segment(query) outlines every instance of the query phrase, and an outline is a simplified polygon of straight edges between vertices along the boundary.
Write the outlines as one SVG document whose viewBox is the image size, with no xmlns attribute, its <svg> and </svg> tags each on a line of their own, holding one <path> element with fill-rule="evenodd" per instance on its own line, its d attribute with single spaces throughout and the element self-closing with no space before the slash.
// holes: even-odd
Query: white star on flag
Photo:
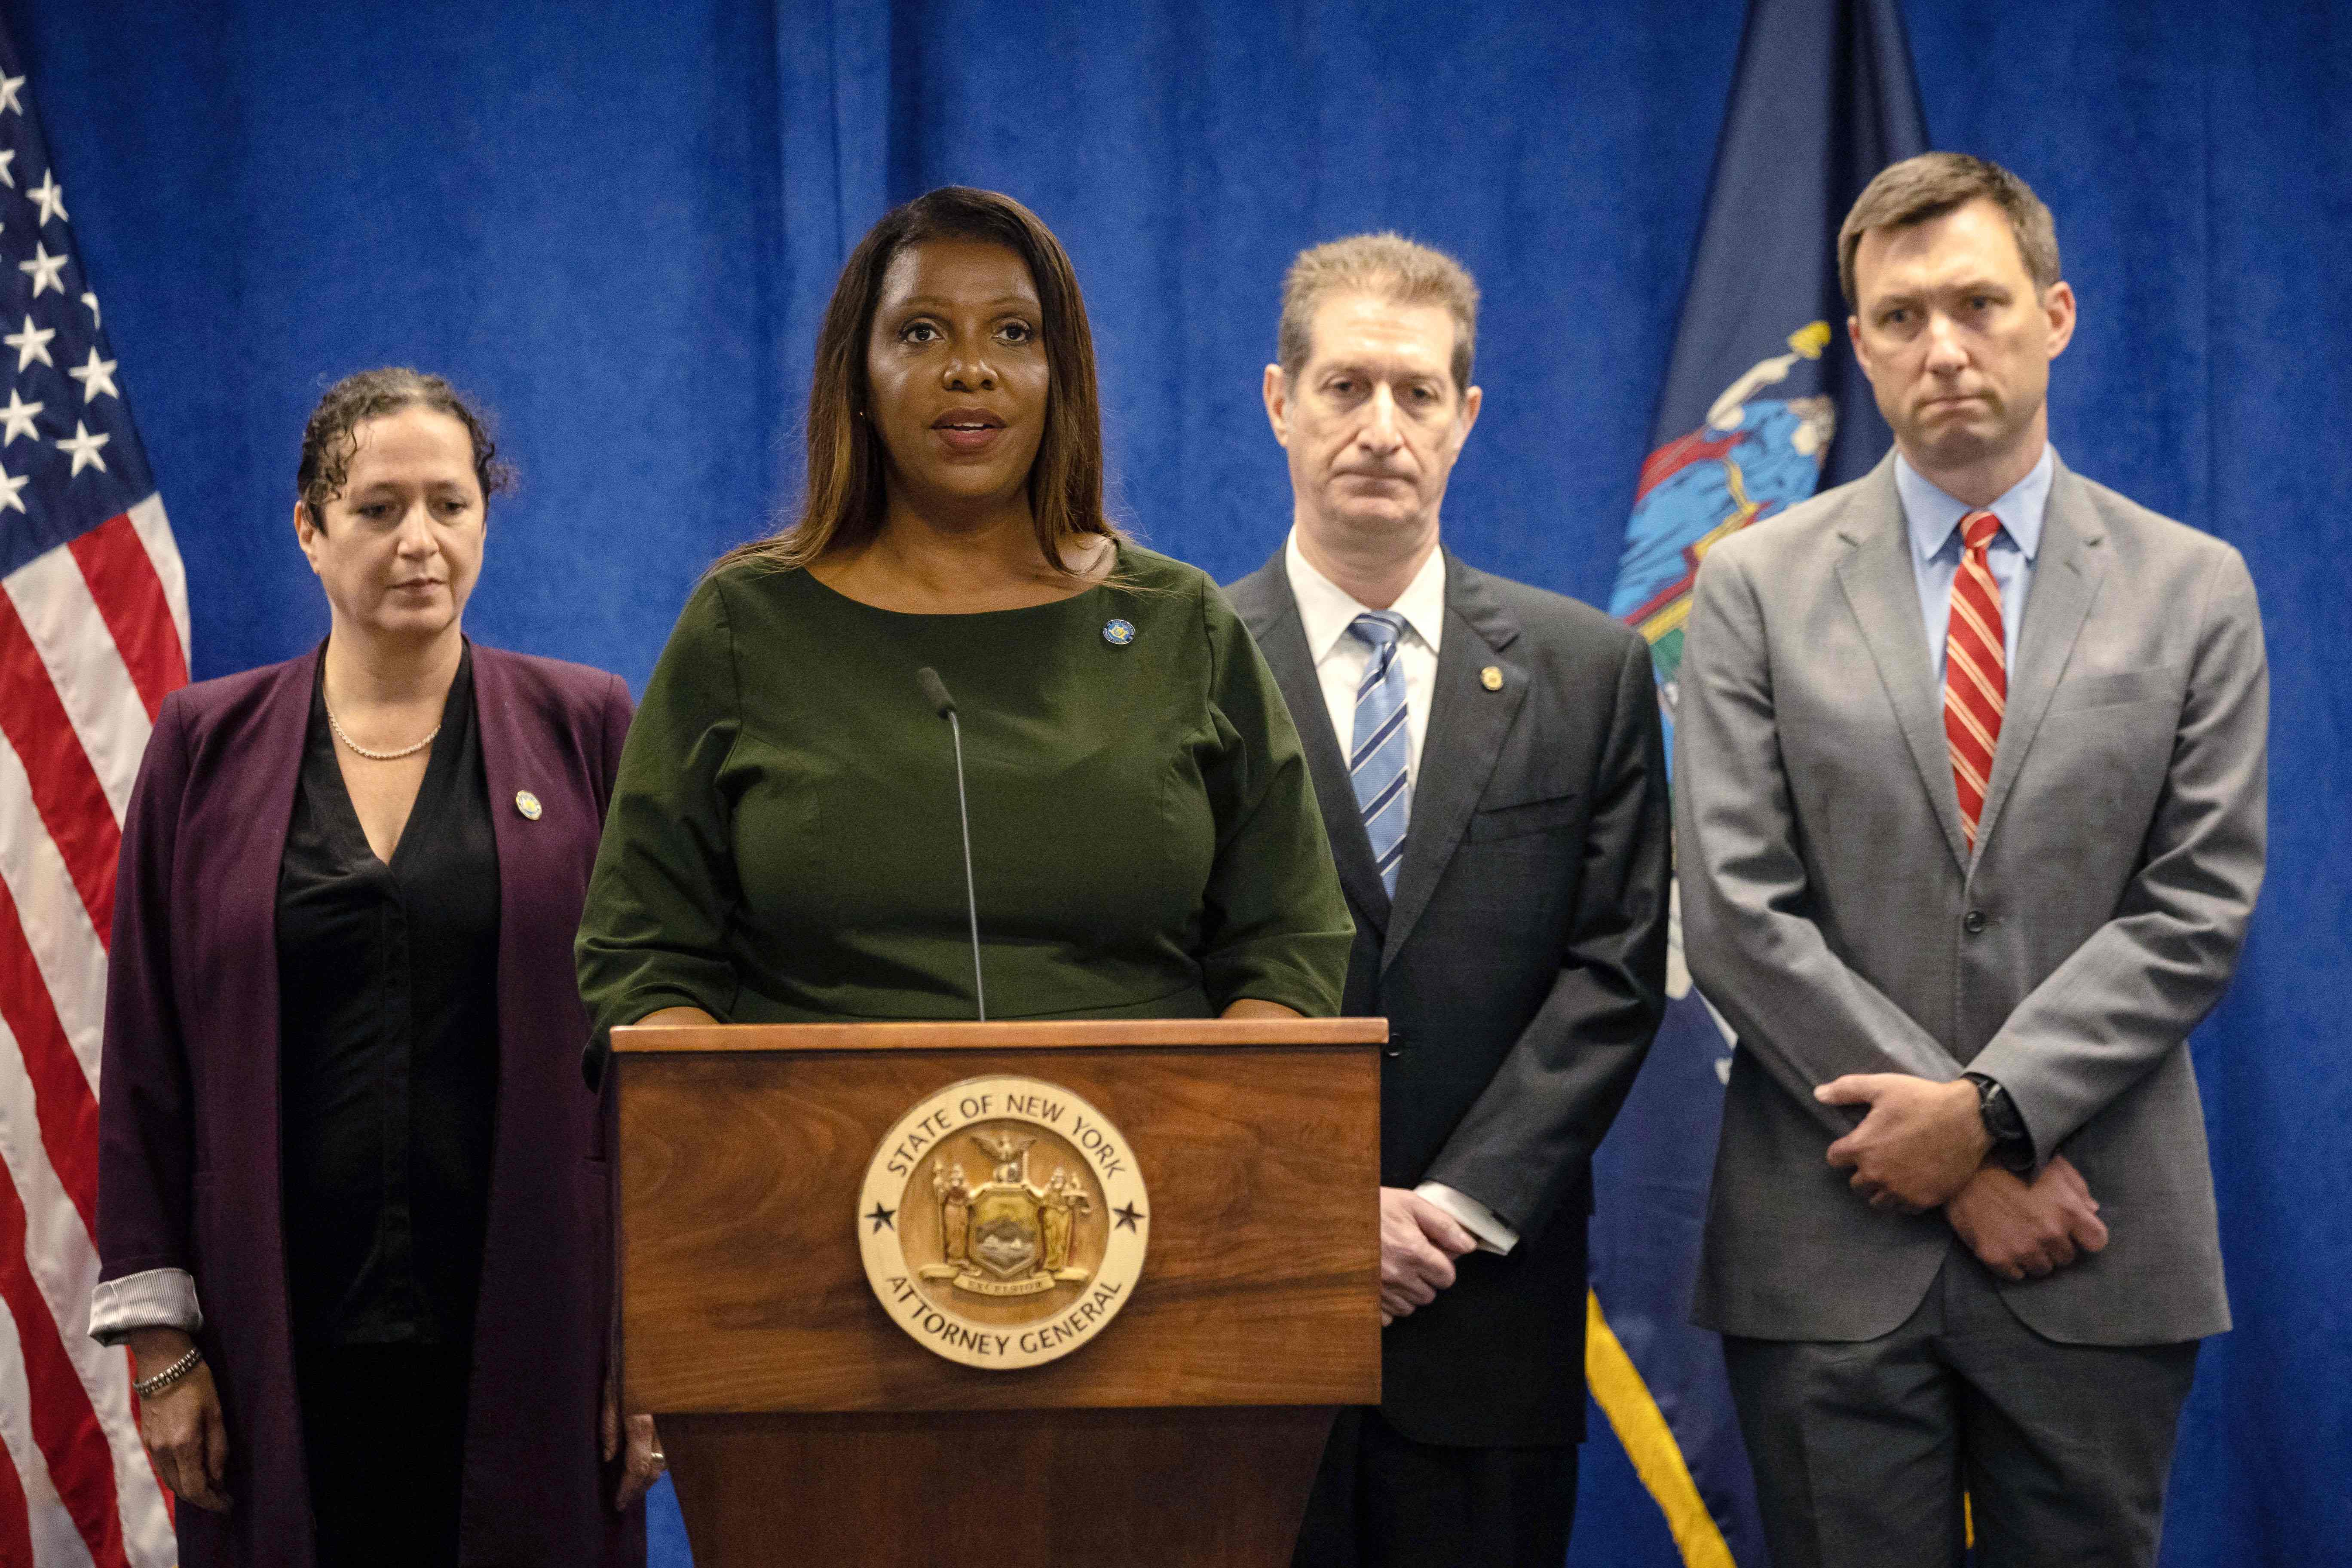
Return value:
<svg viewBox="0 0 2352 1568">
<path fill-rule="evenodd" d="M 20 333 L 0 336 L 0 343 L 16 349 L 19 354 L 18 372 L 23 372 L 36 359 L 54 368 L 54 362 L 46 345 L 58 333 L 56 329 L 37 329 L 28 313 L 24 320 L 24 330 Z"/>
<path fill-rule="evenodd" d="M 11 77 L 0 76 L 0 112 L 11 110 L 22 114 L 22 104 L 17 94 L 27 79 L 22 76 Z"/>
<path fill-rule="evenodd" d="M 100 395 L 119 397 L 119 393 L 111 375 L 119 362 L 100 359 L 97 348 L 89 349 L 88 362 L 82 366 L 68 368 L 67 374 L 82 384 L 86 405 Z"/>
<path fill-rule="evenodd" d="M 79 475 L 85 467 L 94 467 L 102 472 L 108 471 L 105 462 L 99 455 L 98 449 L 107 444 L 111 437 L 105 432 L 93 434 L 87 431 L 82 421 L 78 420 L 75 437 L 68 438 L 59 438 L 55 444 L 60 450 L 71 454 L 73 461 L 68 478 Z"/>
<path fill-rule="evenodd" d="M 19 269 L 33 277 L 33 298 L 37 299 L 45 289 L 53 289 L 62 293 L 61 271 L 71 258 L 71 251 L 53 257 L 47 253 L 45 247 L 37 242 L 35 258 L 18 263 Z"/>
<path fill-rule="evenodd" d="M 79 297 L 80 300 L 89 310 L 92 316 L 93 328 L 101 328 L 101 324 L 99 300 L 94 291 L 85 291 Z"/>
<path fill-rule="evenodd" d="M 0 422 L 5 422 L 5 439 L 0 439 L 0 447 L 9 445 L 21 437 L 37 441 L 38 436 L 34 418 L 47 407 L 45 402 L 37 401 L 28 404 L 23 402 L 19 390 L 11 387 L 7 407 L 0 409 Z"/>
<path fill-rule="evenodd" d="M 8 475 L 4 468 L 0 468 L 0 510 L 12 509 L 23 513 L 28 510 L 18 493 L 29 481 L 30 476 L 16 477 Z"/>
<path fill-rule="evenodd" d="M 0 150 L 0 184 L 4 184 L 10 188 L 15 188 L 16 183 L 10 168 L 17 153 L 13 150 Z"/>
<path fill-rule="evenodd" d="M 27 193 L 28 198 L 39 204 L 41 210 L 41 225 L 55 220 L 69 221 L 62 199 L 62 187 L 56 184 L 52 171 L 45 171 L 43 183 Z"/>
</svg>

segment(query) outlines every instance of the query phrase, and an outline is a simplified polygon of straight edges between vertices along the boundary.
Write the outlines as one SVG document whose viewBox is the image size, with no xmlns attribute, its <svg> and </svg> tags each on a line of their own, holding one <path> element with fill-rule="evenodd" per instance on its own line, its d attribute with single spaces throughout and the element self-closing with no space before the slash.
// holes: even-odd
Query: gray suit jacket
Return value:
<svg viewBox="0 0 2352 1568">
<path fill-rule="evenodd" d="M 2005 1084 L 2024 1117 L 2038 1161 L 2062 1151 L 2081 1171 L 2112 1233 L 2108 1247 L 2046 1278 L 2002 1287 L 2019 1318 L 2053 1341 L 2108 1344 L 2179 1342 L 2229 1327 L 2201 1111 L 2186 1039 L 2227 986 L 2263 871 L 2268 679 L 2255 591 L 2239 552 L 2059 467 L 2052 489 L 1974 858 L 1967 853 L 1891 458 L 1871 474 L 1722 542 L 1697 574 L 1676 708 L 1676 811 L 1685 950 L 1694 979 L 1738 1031 L 1696 1297 L 1701 1325 L 1759 1338 L 1857 1341 L 1892 1331 L 1911 1313 L 1956 1243 L 1943 1216 L 1874 1212 L 1822 1155 L 1857 1114 L 1815 1102 L 1812 1089 L 1843 1073 L 1897 1072 L 1946 1080 L 1973 1069 Z"/>
<path fill-rule="evenodd" d="M 1476 1253 L 1459 1260 L 1456 1284 L 1383 1332 L 1383 1415 L 1415 1441 L 1453 1446 L 1560 1445 L 1582 1436 L 1586 1221 L 1591 1157 L 1629 1089 L 1664 1009 L 1668 826 L 1662 737 L 1648 650 L 1639 637 L 1586 605 L 1474 570 L 1449 554 L 1439 665 L 1394 903 L 1380 880 L 1280 552 L 1227 592 L 1261 647 L 1297 721 L 1357 931 L 1341 1012 L 1387 1016 L 1392 1028 L 1382 1070 L 1381 1183 L 1395 1187 L 1438 1180 L 1487 1205 L 1521 1235 L 1509 1257 Z"/>
</svg>

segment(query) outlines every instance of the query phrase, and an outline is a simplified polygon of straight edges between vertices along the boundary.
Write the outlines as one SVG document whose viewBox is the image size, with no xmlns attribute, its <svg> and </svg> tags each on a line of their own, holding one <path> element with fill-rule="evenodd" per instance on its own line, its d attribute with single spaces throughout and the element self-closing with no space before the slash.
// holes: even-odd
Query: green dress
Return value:
<svg viewBox="0 0 2352 1568">
<path fill-rule="evenodd" d="M 1327 1016 L 1339 1006 L 1352 933 L 1299 742 L 1278 689 L 1244 627 L 1205 574 L 1166 557 L 1123 546 L 1114 580 L 1053 605 L 964 616 L 895 614 L 843 596 L 804 572 L 740 564 L 712 574 L 690 597 L 655 671 L 629 733 L 576 947 L 581 987 L 598 1033 L 679 1004 L 731 1022 L 971 1018 L 972 968 L 950 733 L 918 688 L 916 670 L 931 666 L 958 702 L 990 1017 L 1208 1016 L 1247 996 Z"/>
</svg>

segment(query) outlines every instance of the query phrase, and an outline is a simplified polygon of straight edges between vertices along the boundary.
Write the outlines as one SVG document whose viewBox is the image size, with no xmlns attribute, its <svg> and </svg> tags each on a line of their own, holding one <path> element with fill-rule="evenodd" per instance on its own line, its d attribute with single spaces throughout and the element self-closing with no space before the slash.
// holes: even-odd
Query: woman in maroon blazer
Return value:
<svg viewBox="0 0 2352 1568">
<path fill-rule="evenodd" d="M 148 1451 L 174 1494 L 184 1564 L 341 1568 L 356 1563 L 618 1564 L 644 1561 L 642 1496 L 661 1466 L 650 1419 L 631 1417 L 625 1455 L 604 1385 L 610 1316 L 607 1205 L 595 1104 L 577 1065 L 589 1028 L 574 986 L 572 944 L 632 705 L 613 675 L 469 644 L 459 621 L 480 565 L 488 498 L 503 478 L 480 419 L 440 378 L 386 369 L 351 377 L 327 393 L 305 434 L 294 526 L 331 610 L 330 639 L 310 656 L 174 692 L 161 710 L 129 812 L 117 891 L 104 1047 L 96 1338 L 132 1347 Z"/>
</svg>

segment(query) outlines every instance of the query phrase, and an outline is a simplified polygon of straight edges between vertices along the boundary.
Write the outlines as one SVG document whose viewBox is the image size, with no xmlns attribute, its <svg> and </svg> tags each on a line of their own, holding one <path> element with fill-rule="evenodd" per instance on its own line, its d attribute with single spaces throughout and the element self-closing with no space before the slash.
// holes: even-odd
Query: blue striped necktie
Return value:
<svg viewBox="0 0 2352 1568">
<path fill-rule="evenodd" d="M 1369 647 L 1370 654 L 1357 696 L 1349 763 L 1351 782 L 1377 868 L 1389 895 L 1394 897 L 1411 808 L 1410 748 L 1405 678 L 1397 654 L 1406 621 L 1394 612 L 1369 612 L 1356 616 L 1348 632 Z"/>
</svg>

